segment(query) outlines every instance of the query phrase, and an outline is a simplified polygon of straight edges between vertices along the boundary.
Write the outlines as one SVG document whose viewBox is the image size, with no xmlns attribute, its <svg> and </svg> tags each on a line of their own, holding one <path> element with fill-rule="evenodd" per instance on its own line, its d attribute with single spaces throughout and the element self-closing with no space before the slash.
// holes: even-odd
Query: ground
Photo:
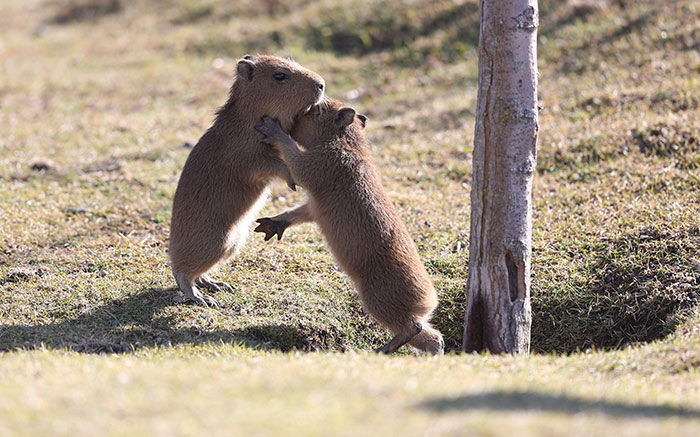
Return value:
<svg viewBox="0 0 700 437">
<path fill-rule="evenodd" d="M 0 295 L 0 434 L 150 433 L 166 435 L 218 431 L 241 435 L 432 434 L 555 434 L 693 435 L 700 431 L 700 315 L 697 310 L 700 287 L 700 5 L 692 0 L 670 2 L 609 0 L 542 1 L 539 40 L 541 128 L 534 191 L 532 356 L 522 358 L 459 354 L 467 272 L 471 157 L 477 75 L 478 5 L 476 1 L 220 1 L 31 0 L 0 4 Z M 288 55 L 325 77 L 329 95 L 345 100 L 370 118 L 366 131 L 385 186 L 417 244 L 441 300 L 435 318 L 451 352 L 446 357 L 376 356 L 367 352 L 387 340 L 388 334 L 363 313 L 347 278 L 337 268 L 316 227 L 310 223 L 285 232 L 284 240 L 266 242 L 254 234 L 241 254 L 212 275 L 233 284 L 235 291 L 216 293 L 222 309 L 177 304 L 166 253 L 172 196 L 185 158 L 226 97 L 237 59 L 249 52 Z M 272 215 L 304 199 L 279 182 L 262 214 Z"/>
</svg>

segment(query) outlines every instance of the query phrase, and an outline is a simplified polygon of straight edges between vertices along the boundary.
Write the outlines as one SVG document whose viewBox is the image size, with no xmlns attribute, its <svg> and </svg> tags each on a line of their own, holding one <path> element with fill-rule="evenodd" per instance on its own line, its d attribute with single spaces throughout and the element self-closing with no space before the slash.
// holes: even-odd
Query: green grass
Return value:
<svg viewBox="0 0 700 437">
<path fill-rule="evenodd" d="M 330 95 L 344 99 L 370 118 L 366 131 L 385 186 L 410 231 L 440 296 L 435 320 L 452 352 L 460 347 L 467 271 L 471 156 L 477 76 L 478 7 L 476 1 L 342 2 L 336 1 L 194 1 L 32 0 L 0 3 L 0 297 L 0 423 L 0 434 L 151 433 L 166 435 L 228 430 L 232 434 L 465 434 L 502 435 L 522 426 L 524 435 L 582 434 L 695 435 L 700 427 L 700 351 L 697 308 L 700 285 L 700 56 L 700 5 L 690 0 L 661 5 L 652 1 L 540 1 L 540 142 L 534 192 L 531 358 L 452 355 L 439 359 L 412 356 L 378 357 L 365 353 L 387 340 L 387 334 L 363 312 L 348 279 L 337 268 L 315 225 L 303 225 L 285 234 L 284 241 L 266 243 L 255 234 L 240 255 L 213 275 L 234 285 L 233 293 L 217 293 L 221 310 L 178 304 L 166 254 L 172 196 L 189 148 L 211 123 L 215 109 L 224 102 L 237 58 L 256 51 L 290 55 L 325 77 Z M 261 214 L 270 215 L 304 200 L 279 183 Z"/>
<path fill-rule="evenodd" d="M 582 354 L 577 357 L 536 356 L 520 359 L 470 355 L 439 358 L 385 357 L 362 353 L 330 354 L 296 354 L 264 353 L 228 345 L 186 346 L 143 350 L 122 356 L 79 355 L 44 351 L 6 354 L 0 364 L 3 374 L 14 376 L 0 380 L 0 431 L 4 434 L 48 433 L 59 435 L 108 433 L 116 435 L 150 432 L 166 435 L 180 435 L 221 433 L 235 435 L 374 435 L 407 434 L 561 435 L 570 433 L 596 435 L 694 435 L 700 422 L 697 384 L 690 384 L 686 366 L 698 365 L 700 349 L 672 343 L 640 350 Z M 661 357 L 680 363 L 674 367 L 650 365 Z"/>
</svg>

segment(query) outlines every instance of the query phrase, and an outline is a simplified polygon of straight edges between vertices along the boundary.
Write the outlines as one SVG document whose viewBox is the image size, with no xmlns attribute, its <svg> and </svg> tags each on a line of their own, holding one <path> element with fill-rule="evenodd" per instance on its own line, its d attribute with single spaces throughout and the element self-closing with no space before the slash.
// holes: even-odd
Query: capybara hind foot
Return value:
<svg viewBox="0 0 700 437">
<path fill-rule="evenodd" d="M 219 308 L 218 301 L 214 298 L 210 296 L 201 293 L 198 291 L 191 296 L 183 295 L 178 295 L 173 298 L 174 301 L 178 303 L 183 303 L 189 301 L 191 301 L 204 306 L 210 306 L 214 308 Z"/>
<path fill-rule="evenodd" d="M 277 235 L 277 239 L 281 240 L 283 234 L 286 229 L 290 223 L 286 221 L 278 220 L 273 220 L 270 218 L 261 218 L 257 220 L 258 226 L 254 229 L 254 233 L 255 232 L 265 233 L 265 241 L 269 240 L 275 235 Z"/>
<path fill-rule="evenodd" d="M 411 346 L 422 351 L 435 355 L 443 355 L 445 346 L 444 340 L 442 334 L 427 322 L 423 324 L 423 330 L 409 342 Z"/>
<path fill-rule="evenodd" d="M 212 280 L 208 275 L 202 275 L 194 282 L 198 287 L 202 287 L 214 292 L 220 292 L 224 290 L 231 292 L 235 291 L 230 284 L 224 282 L 216 281 Z"/>
<path fill-rule="evenodd" d="M 183 292 L 184 296 L 179 295 L 174 298 L 175 302 L 181 303 L 189 300 L 204 306 L 210 306 L 215 308 L 219 307 L 218 301 L 214 298 L 201 293 L 197 288 L 194 280 L 189 280 L 184 278 L 180 275 L 175 274 L 175 278 L 179 288 Z"/>
<path fill-rule="evenodd" d="M 423 328 L 422 322 L 412 322 L 406 329 L 401 331 L 395 335 L 395 337 L 384 346 L 375 350 L 376 353 L 391 354 L 420 334 Z"/>
</svg>

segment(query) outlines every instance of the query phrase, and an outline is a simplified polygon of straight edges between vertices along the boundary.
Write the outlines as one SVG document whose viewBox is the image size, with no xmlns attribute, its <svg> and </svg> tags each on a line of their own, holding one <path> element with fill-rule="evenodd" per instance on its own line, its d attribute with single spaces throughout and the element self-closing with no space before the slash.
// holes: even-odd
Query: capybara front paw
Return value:
<svg viewBox="0 0 700 437">
<path fill-rule="evenodd" d="M 283 131 L 278 121 L 275 119 L 265 116 L 262 120 L 262 124 L 255 126 L 256 130 L 263 134 L 262 142 L 273 146 L 277 146 L 289 140 L 289 135 Z"/>
<path fill-rule="evenodd" d="M 270 240 L 276 234 L 279 241 L 288 225 L 288 223 L 283 221 L 277 221 L 270 218 L 261 218 L 256 221 L 260 224 L 253 230 L 256 232 L 265 233 L 265 241 Z"/>
</svg>

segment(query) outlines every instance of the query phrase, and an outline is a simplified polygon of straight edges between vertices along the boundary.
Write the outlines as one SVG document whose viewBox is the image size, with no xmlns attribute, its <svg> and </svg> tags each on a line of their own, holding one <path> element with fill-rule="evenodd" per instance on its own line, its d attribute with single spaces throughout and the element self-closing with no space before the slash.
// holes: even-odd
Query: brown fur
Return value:
<svg viewBox="0 0 700 437">
<path fill-rule="evenodd" d="M 440 355 L 444 348 L 443 336 L 427 322 L 437 304 L 437 297 L 431 281 L 419 257 L 414 244 L 398 213 L 382 187 L 378 173 L 371 161 L 368 141 L 362 131 L 367 118 L 329 98 L 298 119 L 289 137 L 271 118 L 265 118 L 263 125 L 257 128 L 267 136 L 263 140 L 279 149 L 295 181 L 310 193 L 307 203 L 277 216 L 258 220 L 261 224 L 255 231 L 266 232 L 266 240 L 276 233 L 279 238 L 286 227 L 305 221 L 316 221 L 337 261 L 353 280 L 366 311 L 395 334 L 394 339 L 378 351 L 390 353 L 407 342 L 416 348 Z M 303 145 L 306 150 L 301 150 L 295 140 Z"/>
<path fill-rule="evenodd" d="M 290 129 L 296 117 L 305 112 L 323 97 L 324 81 L 320 76 L 292 61 L 272 56 L 248 56 L 238 61 L 236 78 L 231 88 L 228 101 L 218 112 L 213 124 L 193 148 L 184 166 L 173 201 L 169 254 L 174 277 L 186 298 L 201 304 L 217 305 L 216 300 L 199 292 L 197 285 L 210 288 L 231 287 L 226 284 L 212 281 L 205 274 L 216 265 L 236 253 L 243 243 L 255 214 L 266 198 L 266 187 L 275 178 L 285 179 L 294 187 L 288 170 L 280 158 L 270 155 L 270 147 L 262 144 L 253 127 L 265 113 L 278 118 L 284 128 Z M 287 77 L 279 81 L 274 75 L 284 73 Z"/>
</svg>

